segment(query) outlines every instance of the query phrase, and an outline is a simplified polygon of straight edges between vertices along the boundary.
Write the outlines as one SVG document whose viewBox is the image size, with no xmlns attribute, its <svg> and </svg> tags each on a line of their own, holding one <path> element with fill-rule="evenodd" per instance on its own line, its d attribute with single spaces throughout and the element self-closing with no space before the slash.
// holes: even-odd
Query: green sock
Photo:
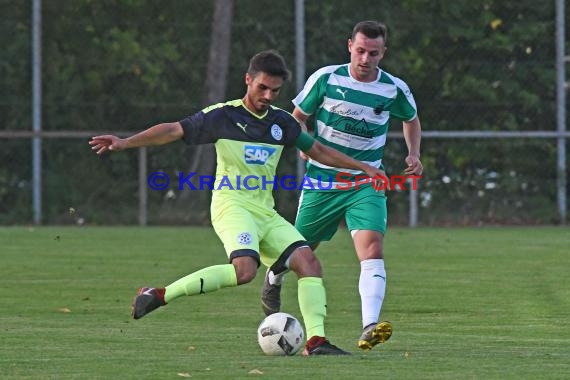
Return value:
<svg viewBox="0 0 570 380">
<path fill-rule="evenodd" d="M 298 279 L 298 300 L 306 331 L 306 336 L 307 340 L 314 336 L 318 336 L 325 337 L 324 326 L 324 319 L 326 315 L 326 294 L 322 279 L 317 277 L 306 277 Z"/>
<path fill-rule="evenodd" d="M 167 286 L 165 293 L 164 298 L 167 303 L 179 297 L 186 295 L 190 296 L 205 293 L 212 292 L 225 287 L 232 287 L 237 286 L 237 280 L 234 266 L 231 264 L 224 264 L 207 267 L 184 277 Z"/>
</svg>

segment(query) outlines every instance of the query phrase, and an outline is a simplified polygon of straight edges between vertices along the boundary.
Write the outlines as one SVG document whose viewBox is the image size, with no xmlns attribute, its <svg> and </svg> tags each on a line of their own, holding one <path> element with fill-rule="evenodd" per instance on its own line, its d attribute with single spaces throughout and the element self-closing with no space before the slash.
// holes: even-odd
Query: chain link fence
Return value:
<svg viewBox="0 0 570 380">
<path fill-rule="evenodd" d="M 180 173 L 201 172 L 213 158 L 202 149 L 179 143 L 98 157 L 88 148 L 89 135 L 110 132 L 128 135 L 162 121 L 176 121 L 202 108 L 211 32 L 216 27 L 231 27 L 232 35 L 226 99 L 240 98 L 244 92 L 243 74 L 252 53 L 269 48 L 280 50 L 293 70 L 295 59 L 295 1 L 236 1 L 232 25 L 212 26 L 213 3 L 200 1 L 97 1 L 43 1 L 42 16 L 42 220 L 43 224 L 209 224 L 209 191 L 179 190 L 176 183 L 161 192 L 148 188 L 145 176 L 160 170 L 174 179 Z M 530 131 L 554 132 L 556 128 L 555 8 L 553 1 L 538 8 L 530 1 L 485 2 L 405 1 L 397 5 L 383 1 L 362 1 L 357 8 L 347 1 L 306 1 L 305 6 L 306 50 L 306 76 L 321 66 L 348 62 L 346 42 L 356 21 L 373 18 L 385 21 L 389 28 L 388 53 L 380 66 L 409 83 L 417 102 L 425 134 L 422 144 L 422 160 L 426 169 L 416 195 L 419 225 L 544 224 L 561 222 L 557 206 L 557 187 L 558 173 L 556 135 L 528 135 Z M 29 224 L 34 220 L 31 139 L 32 114 L 31 1 L 12 2 L 0 0 L 2 51 L 0 57 L 0 111 L 4 118 L 0 135 L 0 224 Z M 406 147 L 399 122 L 393 124 L 384 154 L 388 173 L 398 174 L 403 170 Z M 410 224 L 410 192 L 394 190 L 388 194 L 390 225 Z M 291 221 L 295 217 L 298 192 L 281 190 L 275 192 L 277 209 Z M 450 138 L 449 131 L 511 131 L 507 138 L 480 136 Z M 297 155 L 292 148 L 284 153 L 278 175 L 295 175 Z M 276 105 L 290 111 L 296 91 L 294 81 L 285 87 Z"/>
</svg>

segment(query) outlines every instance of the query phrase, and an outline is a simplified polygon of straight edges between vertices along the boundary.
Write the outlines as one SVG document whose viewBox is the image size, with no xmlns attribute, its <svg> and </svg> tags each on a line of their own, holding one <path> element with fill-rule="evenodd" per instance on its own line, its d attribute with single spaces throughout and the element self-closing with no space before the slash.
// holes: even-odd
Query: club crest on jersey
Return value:
<svg viewBox="0 0 570 380">
<path fill-rule="evenodd" d="M 375 106 L 373 110 L 374 114 L 379 115 L 384 111 L 384 105 L 383 103 L 379 103 L 379 104 Z"/>
<path fill-rule="evenodd" d="M 244 148 L 244 158 L 246 163 L 256 165 L 264 165 L 268 160 L 275 152 L 276 148 L 269 147 L 265 146 L 245 145 Z"/>
<path fill-rule="evenodd" d="M 280 141 L 281 140 L 283 136 L 283 132 L 281 128 L 277 124 L 273 124 L 271 127 L 271 134 L 274 139 L 278 141 Z"/>
<path fill-rule="evenodd" d="M 237 242 L 242 245 L 250 245 L 252 242 L 252 235 L 248 232 L 241 232 L 243 233 L 239 233 L 237 237 Z"/>
</svg>

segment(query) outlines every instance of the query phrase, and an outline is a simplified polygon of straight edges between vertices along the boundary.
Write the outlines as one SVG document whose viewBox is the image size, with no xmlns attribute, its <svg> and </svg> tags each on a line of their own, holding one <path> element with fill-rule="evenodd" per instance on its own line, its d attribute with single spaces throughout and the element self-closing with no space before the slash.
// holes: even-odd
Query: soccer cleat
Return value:
<svg viewBox="0 0 570 380">
<path fill-rule="evenodd" d="M 326 338 L 317 336 L 313 336 L 308 340 L 306 344 L 303 352 L 303 356 L 322 355 L 351 355 L 351 353 L 345 351 L 330 343 Z"/>
<path fill-rule="evenodd" d="M 261 296 L 261 302 L 262 308 L 266 316 L 276 313 L 280 311 L 281 301 L 280 295 L 281 291 L 281 285 L 270 285 L 269 278 L 270 270 L 268 269 L 266 273 L 264 282 L 262 287 Z"/>
<path fill-rule="evenodd" d="M 138 293 L 133 302 L 132 307 L 132 315 L 134 319 L 140 319 L 140 318 L 161 306 L 166 305 L 164 298 L 165 288 L 149 288 L 146 287 L 139 289 Z"/>
<path fill-rule="evenodd" d="M 392 333 L 392 327 L 391 323 L 387 321 L 383 321 L 383 322 L 371 324 L 364 328 L 361 336 L 358 342 L 358 347 L 363 350 L 371 350 L 375 346 L 380 343 L 384 343 L 391 337 Z"/>
</svg>

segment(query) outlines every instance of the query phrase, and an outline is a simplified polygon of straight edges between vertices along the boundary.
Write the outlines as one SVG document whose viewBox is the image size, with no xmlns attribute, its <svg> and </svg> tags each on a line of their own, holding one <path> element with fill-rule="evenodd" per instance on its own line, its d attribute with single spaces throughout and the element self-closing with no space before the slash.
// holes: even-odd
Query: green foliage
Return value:
<svg viewBox="0 0 570 380">
<path fill-rule="evenodd" d="M 2 125 L 0 129 L 23 130 L 31 129 L 32 118 L 31 109 L 31 78 L 32 72 L 30 60 L 31 42 L 31 1 L 19 1 L 16 6 L 8 0 L 0 0 L 0 12 L 2 16 L 0 23 L 0 76 L 0 115 L 2 115 Z"/>
<path fill-rule="evenodd" d="M 30 154 L 32 147 L 29 140 L 0 140 L 0 182 L 0 224 L 9 224 L 15 221 L 28 221 L 32 219 L 32 192 L 31 177 L 32 169 L 31 160 L 26 160 L 18 162 L 13 159 L 20 153 Z"/>
<path fill-rule="evenodd" d="M 357 6 L 350 2 L 338 1 L 306 1 L 306 76 L 323 66 L 348 61 L 347 41 L 356 22 L 366 19 L 382 19 L 389 27 L 388 50 L 381 67 L 408 82 L 415 96 L 424 130 L 555 130 L 554 1 L 537 6 L 535 1 L 406 0 L 399 2 L 364 0 Z M 145 0 L 43 1 L 42 21 L 43 127 L 45 131 L 137 131 L 162 121 L 178 120 L 202 108 L 211 30 L 213 2 L 197 0 L 162 2 Z M 432 200 L 421 214 L 423 224 L 464 219 L 464 223 L 509 222 L 555 222 L 555 153 L 551 140 L 441 140 L 423 139 L 422 156 L 426 169 L 421 191 Z M 85 141 L 71 140 L 44 143 L 45 177 L 44 222 L 51 223 L 75 222 L 64 215 L 70 204 L 87 211 L 86 223 L 136 223 L 137 154 L 109 158 L 102 167 L 98 158 L 93 157 Z M 233 25 L 218 25 L 232 30 L 227 99 L 240 98 L 245 90 L 243 75 L 251 54 L 270 47 L 281 51 L 294 72 L 295 52 L 294 2 L 256 1 L 244 0 L 235 3 Z M 4 17 L 0 25 L 0 110 L 5 130 L 31 130 L 31 1 L 0 1 L 0 8 Z M 0 160 L 0 223 L 28 223 L 31 217 L 30 142 L 1 141 L 6 148 Z M 185 194 L 174 189 L 174 197 L 149 190 L 149 220 L 153 223 L 207 223 L 209 194 Z M 191 170 L 199 150 L 177 146 L 149 149 L 149 173 L 163 168 L 173 174 Z M 392 140 L 385 151 L 387 167 L 401 170 L 406 150 L 402 140 Z M 407 196 L 404 192 L 390 195 L 391 222 L 407 223 Z M 295 215 L 296 193 L 279 191 L 277 205 L 290 220 Z M 276 105 L 291 111 L 296 89 L 293 81 L 285 86 Z M 292 149 L 284 154 L 281 174 L 295 174 L 296 154 Z M 497 173 L 498 191 L 486 190 L 488 173 Z M 503 192 L 502 188 L 523 189 L 519 191 Z M 400 124 L 394 124 L 392 131 L 400 131 Z M 454 180 L 443 184 L 443 176 Z"/>
</svg>

